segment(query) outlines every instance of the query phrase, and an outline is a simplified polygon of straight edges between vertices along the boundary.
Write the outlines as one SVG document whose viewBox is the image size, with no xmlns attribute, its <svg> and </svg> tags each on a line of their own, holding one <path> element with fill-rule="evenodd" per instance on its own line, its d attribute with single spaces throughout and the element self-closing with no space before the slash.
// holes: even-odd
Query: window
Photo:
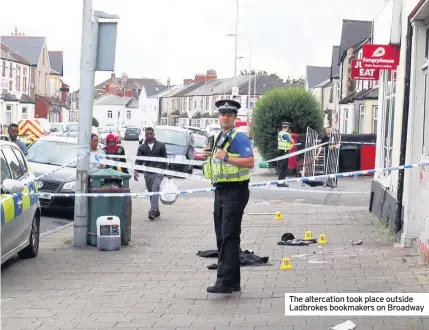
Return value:
<svg viewBox="0 0 429 330">
<path fill-rule="evenodd" d="M 172 129 L 155 127 L 154 132 L 156 137 L 159 141 L 169 145 L 186 146 L 187 144 L 187 138 L 186 131 L 181 131 Z"/>
<path fill-rule="evenodd" d="M 22 153 L 18 150 L 14 148 L 12 150 L 14 153 L 19 162 L 20 166 L 24 171 L 26 174 L 28 170 L 26 162 Z"/>
<path fill-rule="evenodd" d="M 13 64 L 11 63 L 9 63 L 9 78 L 13 78 Z"/>
<path fill-rule="evenodd" d="M 32 146 L 28 148 L 27 160 L 35 163 L 56 165 L 60 166 L 71 162 L 76 159 L 77 147 L 76 143 L 67 143 L 59 141 L 37 140 Z M 73 164 L 67 167 L 75 167 Z M 50 152 L 46 152 L 47 149 Z"/>
<path fill-rule="evenodd" d="M 344 111 L 343 133 L 346 134 L 348 134 L 348 117 L 349 111 L 350 110 L 346 109 Z"/>
<path fill-rule="evenodd" d="M 4 61 L 2 61 L 2 76 L 5 77 L 6 75 L 6 62 Z"/>
<path fill-rule="evenodd" d="M 13 82 L 11 79 L 9 82 L 9 91 L 12 91 L 13 87 Z"/>
<path fill-rule="evenodd" d="M 27 109 L 28 108 L 24 107 L 22 109 L 22 119 L 27 119 L 28 117 Z"/>
<path fill-rule="evenodd" d="M 364 134 L 365 118 L 365 105 L 360 105 L 359 108 L 359 134 Z"/>
<path fill-rule="evenodd" d="M 392 167 L 393 136 L 394 119 L 395 111 L 395 102 L 396 80 L 396 71 L 383 71 L 382 76 L 384 87 L 383 116 L 382 120 L 383 122 L 382 138 L 383 148 L 383 156 L 382 158 L 383 162 L 382 167 Z"/>
<path fill-rule="evenodd" d="M 1 168 L 0 166 L 1 172 L 1 182 L 2 184 L 5 179 L 10 179 L 12 178 L 9 167 L 2 152 L 0 150 L 0 162 Z"/>
<path fill-rule="evenodd" d="M 422 154 L 426 156 L 429 156 L 429 73 L 426 69 L 425 72 L 425 98 L 424 102 L 423 121 L 422 119 L 423 125 L 423 130 L 422 134 L 423 138 L 422 145 Z"/>
<path fill-rule="evenodd" d="M 113 118 L 113 114 L 111 110 L 110 109 L 107 113 L 107 117 L 110 119 L 111 118 Z"/>
<path fill-rule="evenodd" d="M 3 153 L 8 164 L 12 175 L 12 179 L 18 180 L 22 179 L 25 175 L 26 174 L 26 170 L 20 165 L 20 163 L 15 154 L 10 147 L 5 147 L 7 148 L 3 148 Z"/>
<path fill-rule="evenodd" d="M 9 105 L 6 106 L 5 118 L 6 124 L 9 125 L 12 123 L 12 111 L 11 113 L 12 107 Z"/>
<path fill-rule="evenodd" d="M 21 69 L 18 65 L 16 68 L 16 89 L 19 93 L 20 92 L 21 84 Z"/>
<path fill-rule="evenodd" d="M 27 93 L 27 68 L 24 67 L 23 70 L 23 76 L 22 91 L 25 93 Z"/>
<path fill-rule="evenodd" d="M 372 133 L 377 134 L 377 130 L 378 120 L 377 122 L 378 116 L 378 105 L 374 105 L 373 108 L 373 120 Z"/>
<path fill-rule="evenodd" d="M 127 112 L 127 119 L 131 119 L 131 112 L 129 109 Z"/>
</svg>

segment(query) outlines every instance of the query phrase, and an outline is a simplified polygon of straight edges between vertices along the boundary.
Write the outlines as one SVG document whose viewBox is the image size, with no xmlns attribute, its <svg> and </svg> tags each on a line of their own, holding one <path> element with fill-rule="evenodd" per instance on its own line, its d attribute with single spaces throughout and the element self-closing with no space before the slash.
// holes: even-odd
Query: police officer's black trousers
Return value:
<svg viewBox="0 0 429 330">
<path fill-rule="evenodd" d="M 279 161 L 279 175 L 278 180 L 283 180 L 286 178 L 288 169 L 288 162 L 289 158 L 287 158 Z M 281 157 L 289 153 L 289 151 L 282 151 Z"/>
<path fill-rule="evenodd" d="M 240 286 L 240 261 L 239 257 L 240 245 L 241 226 L 244 210 L 247 205 L 249 198 L 249 192 L 248 183 L 234 183 L 216 187 L 215 193 L 214 212 L 214 222 L 217 245 L 219 253 L 217 269 L 217 279 L 216 284 L 231 287 Z"/>
</svg>

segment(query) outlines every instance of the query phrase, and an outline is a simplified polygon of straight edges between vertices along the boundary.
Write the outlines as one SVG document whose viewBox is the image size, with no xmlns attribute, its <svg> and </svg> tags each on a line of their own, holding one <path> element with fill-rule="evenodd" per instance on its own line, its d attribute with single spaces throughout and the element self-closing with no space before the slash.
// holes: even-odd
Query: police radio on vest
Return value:
<svg viewBox="0 0 429 330">
<path fill-rule="evenodd" d="M 355 63 L 355 67 L 353 68 L 359 69 L 359 76 L 364 76 L 373 77 L 376 69 L 366 69 L 362 68 L 361 61 L 356 61 Z"/>
</svg>

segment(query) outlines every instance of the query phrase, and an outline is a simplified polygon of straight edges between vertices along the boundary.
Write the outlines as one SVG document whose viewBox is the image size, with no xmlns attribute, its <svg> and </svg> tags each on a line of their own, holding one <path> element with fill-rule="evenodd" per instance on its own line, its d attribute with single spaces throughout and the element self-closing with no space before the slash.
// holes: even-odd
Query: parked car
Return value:
<svg viewBox="0 0 429 330">
<path fill-rule="evenodd" d="M 131 140 L 135 141 L 139 140 L 140 131 L 142 131 L 138 128 L 136 127 L 128 127 L 125 132 L 124 135 L 124 140 L 127 141 Z"/>
<path fill-rule="evenodd" d="M 197 127 L 189 126 L 182 126 L 182 128 L 189 130 L 193 133 L 195 134 L 193 135 L 199 134 L 197 135 L 207 136 L 207 132 L 203 129 Z"/>
<path fill-rule="evenodd" d="M 105 140 L 107 136 L 110 132 L 110 130 L 106 127 L 98 127 L 97 130 L 97 134 L 101 143 L 105 143 Z"/>
<path fill-rule="evenodd" d="M 52 171 L 63 165 L 76 159 L 77 149 L 77 139 L 69 137 L 45 136 L 34 142 L 28 149 L 27 161 L 31 166 L 36 177 L 48 172 Z M 76 178 L 76 167 L 71 165 L 38 180 L 38 187 L 41 194 L 39 196 L 42 209 L 46 208 L 53 209 L 60 209 L 69 212 L 74 212 L 74 198 L 68 197 L 52 197 L 48 194 L 43 195 L 43 193 L 66 193 L 73 194 L 75 190 Z"/>
<path fill-rule="evenodd" d="M 154 128 L 155 138 L 159 141 L 165 143 L 167 151 L 168 157 L 173 159 L 184 160 L 195 160 L 195 146 L 193 133 L 189 130 L 174 126 L 163 126 L 155 126 Z M 193 173 L 193 165 L 186 165 L 174 163 L 169 163 L 169 169 L 174 171 L 178 171 L 188 173 Z"/>
<path fill-rule="evenodd" d="M 38 192 L 34 180 L 35 178 L 24 155 L 15 143 L 1 140 L 0 145 L 1 191 L 0 197 L 1 209 L 1 265 L 17 253 L 20 258 L 33 258 L 38 255 L 39 247 L 40 223 L 41 209 L 39 199 L 35 196 L 24 196 L 18 193 L 23 193 Z"/>
<path fill-rule="evenodd" d="M 195 160 L 202 161 L 204 161 L 203 152 L 204 148 L 207 143 L 208 142 L 206 137 L 204 136 L 195 134 L 193 137 L 194 137 L 195 145 Z M 201 169 L 203 167 L 201 166 L 196 165 L 193 167 Z"/>
<path fill-rule="evenodd" d="M 0 140 L 6 141 L 10 141 L 10 140 L 9 136 L 4 134 L 0 134 Z"/>
<path fill-rule="evenodd" d="M 206 127 L 205 129 L 207 136 L 212 136 L 220 132 L 221 130 L 221 126 L 218 124 L 211 124 L 207 126 Z"/>
</svg>

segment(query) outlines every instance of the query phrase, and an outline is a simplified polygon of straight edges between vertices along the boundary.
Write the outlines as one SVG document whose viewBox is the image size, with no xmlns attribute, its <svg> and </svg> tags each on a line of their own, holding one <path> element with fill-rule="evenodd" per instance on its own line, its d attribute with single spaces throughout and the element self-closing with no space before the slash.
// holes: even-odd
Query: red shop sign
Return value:
<svg viewBox="0 0 429 330">
<path fill-rule="evenodd" d="M 392 45 L 363 44 L 362 49 L 362 67 L 368 69 L 396 70 L 397 66 L 399 65 L 399 61 L 400 55 L 399 50 L 396 46 Z"/>
<path fill-rule="evenodd" d="M 379 81 L 380 71 L 379 69 L 373 69 L 363 68 L 362 65 L 362 60 L 359 60 L 355 59 L 351 61 L 351 80 L 364 80 Z"/>
</svg>

